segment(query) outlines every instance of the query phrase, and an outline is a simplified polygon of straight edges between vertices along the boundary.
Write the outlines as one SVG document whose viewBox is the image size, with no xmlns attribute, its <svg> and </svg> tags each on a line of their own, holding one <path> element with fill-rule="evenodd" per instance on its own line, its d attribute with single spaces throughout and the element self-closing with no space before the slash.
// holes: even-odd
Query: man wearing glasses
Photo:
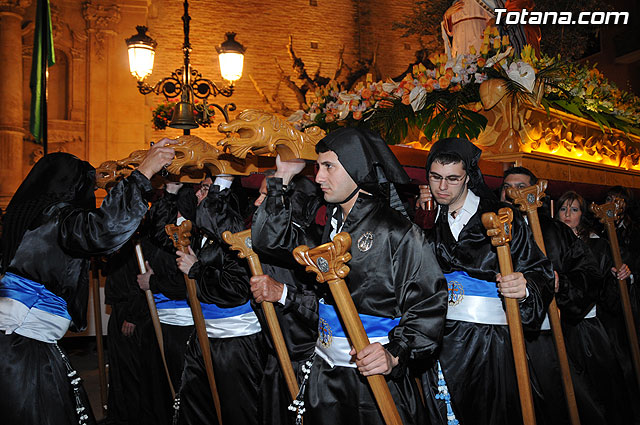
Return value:
<svg viewBox="0 0 640 425">
<path fill-rule="evenodd" d="M 447 138 L 436 142 L 431 149 L 426 166 L 429 187 L 421 187 L 421 205 L 433 198 L 438 205 L 437 218 L 430 236 L 438 262 L 448 282 L 449 298 L 446 324 L 438 363 L 434 369 L 427 372 L 425 390 L 437 389 L 441 402 L 441 424 L 457 420 L 462 424 L 475 424 L 508 425 L 522 423 L 514 364 L 505 314 L 501 298 L 519 299 L 523 328 L 533 330 L 539 329 L 553 294 L 554 276 L 551 264 L 537 247 L 528 228 L 519 214 L 514 214 L 511 248 L 515 273 L 500 276 L 497 254 L 480 219 L 485 212 L 496 212 L 507 205 L 497 201 L 485 183 L 478 165 L 481 151 L 466 139 Z M 534 401 L 540 404 L 538 384 L 532 374 Z"/>
</svg>

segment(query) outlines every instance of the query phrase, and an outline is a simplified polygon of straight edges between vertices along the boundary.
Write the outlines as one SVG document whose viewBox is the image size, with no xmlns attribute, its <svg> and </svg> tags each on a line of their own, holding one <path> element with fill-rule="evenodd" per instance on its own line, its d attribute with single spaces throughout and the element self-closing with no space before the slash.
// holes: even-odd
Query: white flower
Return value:
<svg viewBox="0 0 640 425">
<path fill-rule="evenodd" d="M 343 102 L 348 103 L 353 100 L 358 100 L 358 101 L 362 98 L 357 94 L 350 94 L 346 92 L 342 92 L 338 95 L 338 99 Z"/>
<path fill-rule="evenodd" d="M 288 122 L 297 122 L 302 120 L 304 116 L 304 111 L 302 110 L 297 110 L 297 111 L 291 114 L 287 119 Z"/>
<path fill-rule="evenodd" d="M 532 92 L 535 84 L 535 71 L 532 66 L 525 62 L 521 61 L 511 63 L 508 67 L 503 66 L 509 78 L 523 86 L 527 91 Z"/>
<path fill-rule="evenodd" d="M 412 89 L 409 95 L 410 104 L 414 112 L 418 111 L 424 107 L 424 103 L 427 93 L 425 89 L 420 84 Z"/>
<path fill-rule="evenodd" d="M 390 93 L 394 91 L 399 85 L 400 84 L 392 81 L 388 81 L 383 83 L 382 84 L 382 90 L 385 92 Z"/>
<path fill-rule="evenodd" d="M 512 46 L 509 46 L 507 50 L 505 52 L 499 53 L 494 56 L 486 61 L 485 67 L 490 67 L 499 62 L 510 54 L 512 50 Z"/>
</svg>

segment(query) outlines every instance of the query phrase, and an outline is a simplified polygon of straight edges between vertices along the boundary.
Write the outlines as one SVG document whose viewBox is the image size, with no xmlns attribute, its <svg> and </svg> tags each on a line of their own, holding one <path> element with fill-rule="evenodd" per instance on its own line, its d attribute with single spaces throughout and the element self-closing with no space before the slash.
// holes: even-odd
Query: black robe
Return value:
<svg viewBox="0 0 640 425">
<path fill-rule="evenodd" d="M 574 235 L 569 227 L 552 219 L 548 215 L 540 214 L 540 221 L 547 254 L 559 276 L 559 289 L 556 295 L 557 303 L 561 313 L 563 331 L 581 423 L 586 424 L 626 423 L 628 409 L 627 396 L 621 390 L 619 383 L 622 378 L 622 372 L 615 358 L 610 341 L 598 317 L 585 318 L 595 305 L 604 289 L 605 279 L 594 257 L 585 243 Z M 546 393 L 547 406 L 559 399 L 564 400 L 564 392 L 560 391 Z M 549 365 L 549 358 L 540 361 Z"/>
<path fill-rule="evenodd" d="M 198 204 L 191 188 L 185 187 L 177 195 L 167 192 L 152 205 L 145 223 L 145 234 L 142 243 L 142 250 L 146 259 L 154 272 L 149 278 L 149 289 L 155 294 L 161 294 L 172 300 L 187 301 L 187 292 L 183 273 L 178 268 L 176 262 L 176 251 L 164 228 L 166 224 L 175 224 L 178 216 L 179 209 L 184 210 L 185 214 L 193 214 L 192 207 Z M 176 391 L 180 389 L 185 354 L 188 342 L 194 330 L 193 324 L 185 325 L 168 324 L 160 322 L 163 336 L 163 344 L 167 365 L 173 386 Z M 168 388 L 166 378 L 157 384 Z M 156 364 L 161 363 L 161 358 L 153 359 Z M 197 234 L 197 229 L 192 228 L 192 235 Z M 188 196 L 194 198 L 189 202 Z"/>
<path fill-rule="evenodd" d="M 164 374 L 158 374 L 157 370 L 163 370 L 158 347 L 145 295 L 138 285 L 136 279 L 139 269 L 131 240 L 116 253 L 109 257 L 106 269 L 105 303 L 111 305 L 111 312 L 108 325 L 108 338 L 109 383 L 108 404 L 106 421 L 115 425 L 133 423 L 146 424 L 170 424 L 172 416 L 171 397 Z M 135 324 L 133 335 L 127 336 L 123 335 L 121 330 L 124 321 Z"/>
<path fill-rule="evenodd" d="M 318 333 L 318 319 L 315 277 L 291 262 L 292 258 L 276 258 L 261 252 L 260 257 L 264 274 L 287 286 L 287 294 L 284 305 L 277 302 L 273 304 L 297 381 L 300 388 L 304 376 L 302 365 L 313 356 Z M 288 406 L 293 402 L 281 368 L 261 304 L 251 303 L 261 323 L 268 352 L 261 388 L 262 404 L 271 407 L 263 410 L 263 425 L 282 425 L 295 422 L 295 414 L 288 410 Z M 320 205 L 317 195 L 317 186 L 306 177 L 296 176 L 289 185 L 291 207 L 295 221 L 306 228 L 315 227 L 315 216 Z M 321 228 L 315 232 L 321 235 Z"/>
<path fill-rule="evenodd" d="M 450 395 L 453 412 L 461 424 L 511 425 L 522 423 L 522 419 L 512 349 L 507 325 L 492 325 L 453 320 L 447 320 L 439 359 Z M 495 283 L 496 274 L 500 271 L 496 249 L 492 244 L 481 221 L 482 213 L 495 212 L 508 205 L 481 197 L 478 209 L 461 231 L 456 242 L 451 232 L 446 216 L 440 215 L 431 234 L 439 264 L 445 274 L 457 271 L 467 272 L 471 277 Z M 519 304 L 523 329 L 527 331 L 537 331 L 542 323 L 553 294 L 554 278 L 552 265 L 535 244 L 531 232 L 519 214 L 515 211 L 510 245 L 514 271 L 523 273 L 527 281 L 528 297 Z M 425 393 L 436 392 L 435 374 L 430 370 L 425 376 Z M 540 385 L 531 372 L 534 402 L 538 407 L 542 401 L 540 395 Z M 442 413 L 441 417 L 446 424 L 446 415 Z"/>
<path fill-rule="evenodd" d="M 49 290 L 66 301 L 68 314 L 72 317 L 71 330 L 83 330 L 86 326 L 86 314 L 89 288 L 88 281 L 89 257 L 93 255 L 106 255 L 120 248 L 134 233 L 149 206 L 142 195 L 151 188 L 149 180 L 136 170 L 126 180 L 117 184 L 109 193 L 98 210 L 87 210 L 64 203 L 54 204 L 44 210 L 34 226 L 25 233 L 6 271 L 42 284 Z M 9 424 L 54 425 L 78 424 L 75 397 L 67 375 L 67 367 L 56 344 L 37 341 L 14 333 L 7 335 L 0 331 L 0 408 L 4 422 Z M 90 424 L 93 420 L 89 403 L 86 399 L 84 403 Z"/>
<path fill-rule="evenodd" d="M 598 261 L 599 271 L 604 283 L 596 303 L 597 309 L 597 316 L 603 327 L 611 344 L 611 349 L 615 357 L 615 362 L 622 372 L 623 379 L 615 383 L 614 395 L 621 392 L 625 395 L 621 397 L 623 404 L 625 400 L 631 401 L 624 406 L 624 411 L 631 415 L 633 419 L 627 419 L 628 423 L 640 424 L 640 405 L 633 400 L 640 400 L 640 391 L 633 366 L 629 342 L 620 299 L 619 283 L 610 271 L 614 264 L 609 244 L 605 238 L 594 237 L 585 240 L 591 253 Z"/>
<path fill-rule="evenodd" d="M 212 186 L 207 197 L 199 206 L 196 220 L 207 239 L 203 246 L 201 236 L 191 243 L 199 260 L 189 270 L 189 277 L 196 281 L 199 301 L 223 308 L 242 306 L 250 300 L 251 294 L 249 282 L 250 274 L 245 260 L 239 260 L 236 252 L 230 250 L 227 244 L 222 241 L 221 234 L 227 230 L 234 233 L 243 230 L 243 221 L 237 209 L 234 195 L 230 189 L 220 190 L 219 186 Z M 221 406 L 223 424 L 259 424 L 262 416 L 261 398 L 259 392 L 265 361 L 265 352 L 262 332 L 249 335 L 225 338 L 209 338 L 214 373 Z M 185 362 L 180 391 L 180 424 L 217 424 L 217 419 L 210 391 L 199 343 L 194 332 L 189 342 L 185 355 Z"/>
<path fill-rule="evenodd" d="M 430 359 L 437 347 L 441 335 L 446 307 L 446 293 L 445 282 L 429 246 L 419 230 L 398 212 L 392 209 L 382 200 L 361 193 L 346 219 L 342 231 L 352 234 L 351 260 L 347 263 L 351 271 L 345 279 L 358 313 L 387 318 L 400 318 L 400 323 L 388 333 L 389 342 L 384 346 L 390 354 L 399 358 L 399 363 L 387 377 L 387 382 L 401 417 L 405 425 L 423 423 L 424 413 L 415 381 L 409 378 L 407 367 L 409 358 Z M 356 423 L 379 424 L 384 423 L 366 380 L 355 367 L 333 367 L 316 355 L 306 387 L 304 424 L 349 424 Z M 315 245 L 309 231 L 294 221 L 289 199 L 277 177 L 268 180 L 268 197 L 255 214 L 252 230 L 253 244 L 260 250 L 285 257 L 300 244 Z M 326 286 L 322 286 L 320 294 L 331 305 L 332 300 Z M 369 245 L 357 243 L 366 236 L 373 242 Z"/>
</svg>

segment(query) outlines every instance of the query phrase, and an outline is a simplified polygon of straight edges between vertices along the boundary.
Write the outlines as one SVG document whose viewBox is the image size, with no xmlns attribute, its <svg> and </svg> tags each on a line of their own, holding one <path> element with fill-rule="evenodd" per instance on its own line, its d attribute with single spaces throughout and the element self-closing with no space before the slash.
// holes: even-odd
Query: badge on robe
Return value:
<svg viewBox="0 0 640 425">
<path fill-rule="evenodd" d="M 463 299 L 464 292 L 462 284 L 455 280 L 453 281 L 448 281 L 448 305 L 453 306 L 458 305 Z"/>
<path fill-rule="evenodd" d="M 366 252 L 372 248 L 374 236 L 371 232 L 364 232 L 359 238 L 357 242 L 357 246 L 360 251 L 362 252 Z"/>
<path fill-rule="evenodd" d="M 318 326 L 319 340 L 323 347 L 327 348 L 331 346 L 332 342 L 332 332 L 330 327 L 327 321 L 323 318 L 319 318 Z"/>
</svg>

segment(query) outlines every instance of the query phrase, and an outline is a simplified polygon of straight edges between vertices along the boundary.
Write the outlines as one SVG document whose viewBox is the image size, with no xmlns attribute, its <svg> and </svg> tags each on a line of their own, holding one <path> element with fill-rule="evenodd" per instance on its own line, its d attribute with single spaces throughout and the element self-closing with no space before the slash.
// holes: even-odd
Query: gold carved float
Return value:
<svg viewBox="0 0 640 425">
<path fill-rule="evenodd" d="M 246 175 L 259 170 L 254 158 L 241 159 L 228 154 L 218 149 L 197 136 L 189 135 L 177 136 L 178 143 L 171 146 L 176 150 L 176 156 L 170 165 L 166 167 L 166 174 L 169 179 L 185 182 L 198 182 L 202 180 L 206 170 L 213 175 L 223 174 Z M 148 150 L 136 150 L 125 159 L 104 162 L 96 170 L 96 185 L 101 188 L 107 188 L 119 180 L 129 175 L 144 159 Z"/>
<path fill-rule="evenodd" d="M 315 145 L 326 135 L 325 131 L 317 127 L 312 127 L 300 132 L 286 120 L 273 113 L 253 109 L 249 109 L 240 113 L 237 118 L 227 123 L 220 124 L 217 130 L 228 135 L 217 144 L 234 156 L 240 158 L 246 158 L 248 154 L 273 156 L 277 153 L 285 160 L 300 158 L 312 160 L 316 159 Z"/>
</svg>

